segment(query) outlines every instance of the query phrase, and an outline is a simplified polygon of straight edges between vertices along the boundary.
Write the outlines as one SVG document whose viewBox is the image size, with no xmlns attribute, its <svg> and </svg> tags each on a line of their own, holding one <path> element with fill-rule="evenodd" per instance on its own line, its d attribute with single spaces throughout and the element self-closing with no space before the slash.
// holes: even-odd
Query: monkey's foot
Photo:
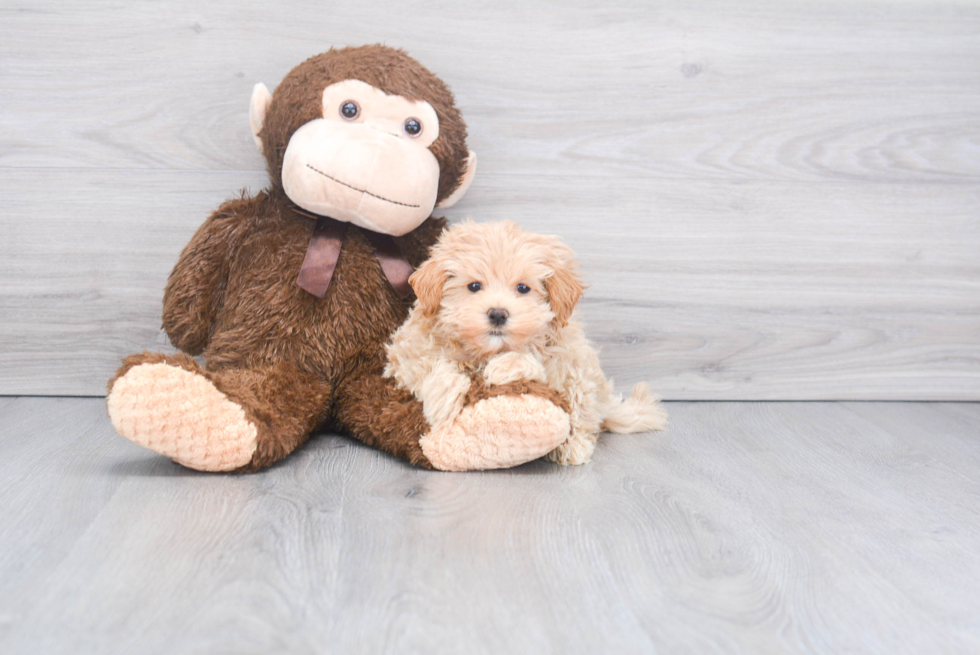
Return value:
<svg viewBox="0 0 980 655">
<path fill-rule="evenodd" d="M 119 434 L 139 445 L 171 458 L 183 466 L 202 471 L 231 471 L 249 463 L 257 446 L 257 427 L 247 419 L 243 409 L 218 390 L 192 359 L 143 354 L 130 358 L 110 385 L 107 401 L 108 412 L 113 425 Z"/>
<path fill-rule="evenodd" d="M 488 388 L 474 382 L 465 407 L 451 424 L 435 427 L 419 440 L 423 452 L 434 468 L 447 471 L 481 470 L 512 467 L 540 458 L 553 450 L 568 439 L 570 432 L 569 416 L 556 394 L 540 383 L 523 382 Z"/>
</svg>

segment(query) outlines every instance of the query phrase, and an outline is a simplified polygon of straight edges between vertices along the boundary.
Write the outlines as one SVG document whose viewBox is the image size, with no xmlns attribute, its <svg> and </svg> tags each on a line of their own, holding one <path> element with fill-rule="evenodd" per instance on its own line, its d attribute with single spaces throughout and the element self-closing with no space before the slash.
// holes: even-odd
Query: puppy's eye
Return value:
<svg viewBox="0 0 980 655">
<path fill-rule="evenodd" d="M 521 283 L 519 284 L 518 284 L 516 288 L 519 294 L 526 294 L 530 292 L 531 290 L 529 286 L 525 284 Z"/>
<path fill-rule="evenodd" d="M 354 100 L 349 100 L 342 103 L 339 110 L 342 117 L 347 120 L 353 120 L 357 118 L 360 112 L 359 106 Z"/>
<path fill-rule="evenodd" d="M 403 127 L 406 133 L 411 137 L 416 137 L 420 135 L 422 131 L 422 126 L 421 122 L 414 118 L 409 118 L 404 122 Z"/>
<path fill-rule="evenodd" d="M 482 284 L 478 282 L 472 282 L 467 285 L 468 290 L 475 293 L 482 289 Z"/>
</svg>

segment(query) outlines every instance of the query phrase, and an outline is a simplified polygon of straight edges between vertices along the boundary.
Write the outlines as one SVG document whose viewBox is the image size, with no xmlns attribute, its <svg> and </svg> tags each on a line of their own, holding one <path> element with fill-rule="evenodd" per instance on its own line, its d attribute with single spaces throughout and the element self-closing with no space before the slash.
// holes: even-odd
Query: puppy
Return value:
<svg viewBox="0 0 980 655">
<path fill-rule="evenodd" d="M 623 433 L 664 429 L 667 418 L 645 383 L 638 383 L 627 400 L 614 393 L 612 383 L 603 375 L 597 353 L 575 318 L 575 308 L 584 290 L 572 251 L 556 237 L 528 233 L 511 221 L 479 224 L 467 221 L 449 228 L 431 251 L 431 257 L 409 279 L 418 299 L 405 323 L 398 329 L 387 349 L 388 363 L 384 373 L 422 401 L 424 414 L 432 427 L 452 420 L 461 409 L 473 375 L 481 375 L 492 386 L 524 379 L 541 381 L 561 393 L 570 408 L 570 438 L 546 457 L 562 465 L 589 462 L 600 430 Z"/>
</svg>

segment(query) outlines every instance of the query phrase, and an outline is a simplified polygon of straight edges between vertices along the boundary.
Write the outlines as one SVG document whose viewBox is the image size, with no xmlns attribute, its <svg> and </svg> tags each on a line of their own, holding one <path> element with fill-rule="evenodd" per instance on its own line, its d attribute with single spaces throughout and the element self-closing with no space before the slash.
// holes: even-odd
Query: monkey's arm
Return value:
<svg viewBox="0 0 980 655">
<path fill-rule="evenodd" d="M 200 354 L 208 344 L 213 321 L 223 302 L 228 277 L 229 255 L 235 241 L 243 200 L 233 200 L 225 203 L 204 222 L 184 249 L 168 279 L 163 302 L 163 326 L 174 346 L 191 355 Z"/>
<path fill-rule="evenodd" d="M 490 358 L 483 370 L 484 379 L 490 384 L 495 385 L 509 384 L 521 380 L 546 382 L 546 372 L 540 359 L 529 353 L 511 352 L 500 353 Z"/>
</svg>

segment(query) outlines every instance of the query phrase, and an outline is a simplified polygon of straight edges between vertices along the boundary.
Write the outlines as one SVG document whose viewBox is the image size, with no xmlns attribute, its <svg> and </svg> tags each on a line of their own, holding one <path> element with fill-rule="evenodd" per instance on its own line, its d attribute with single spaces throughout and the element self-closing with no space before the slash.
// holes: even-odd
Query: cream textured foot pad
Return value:
<svg viewBox="0 0 980 655">
<path fill-rule="evenodd" d="M 258 428 L 246 418 L 244 410 L 225 396 L 205 377 L 182 368 L 163 363 L 148 363 L 133 367 L 116 381 L 107 399 L 108 412 L 115 429 L 130 441 L 166 456 L 189 468 L 205 471 L 227 471 L 237 469 L 250 461 L 256 448 Z"/>
<path fill-rule="evenodd" d="M 436 469 L 451 471 L 493 469 L 511 467 L 542 457 L 567 440 L 570 430 L 568 415 L 548 400 L 535 396 L 514 396 L 504 395 L 485 399 L 464 410 L 450 426 L 435 429 L 419 441 L 423 452 Z"/>
</svg>

